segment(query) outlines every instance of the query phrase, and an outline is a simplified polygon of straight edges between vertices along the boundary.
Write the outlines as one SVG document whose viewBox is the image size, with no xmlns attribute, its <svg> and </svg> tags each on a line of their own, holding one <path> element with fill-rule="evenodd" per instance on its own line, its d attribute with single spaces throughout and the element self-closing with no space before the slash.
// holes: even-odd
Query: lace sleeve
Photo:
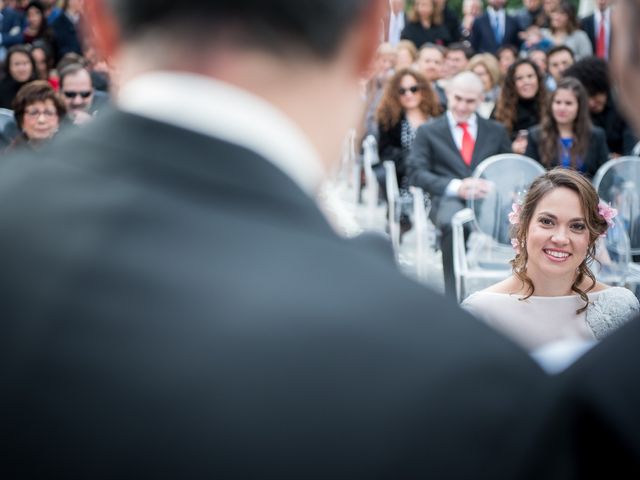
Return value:
<svg viewBox="0 0 640 480">
<path fill-rule="evenodd" d="M 637 299 L 629 289 L 618 287 L 612 287 L 599 294 L 595 301 L 590 303 L 586 311 L 586 322 L 594 334 L 595 338 L 600 340 L 625 323 L 640 311 L 640 305 Z"/>
</svg>

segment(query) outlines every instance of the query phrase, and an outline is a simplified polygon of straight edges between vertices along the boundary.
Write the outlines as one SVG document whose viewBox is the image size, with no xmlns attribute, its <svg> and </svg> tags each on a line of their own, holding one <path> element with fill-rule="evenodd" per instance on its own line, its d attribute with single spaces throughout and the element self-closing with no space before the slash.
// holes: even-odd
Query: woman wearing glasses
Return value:
<svg viewBox="0 0 640 480">
<path fill-rule="evenodd" d="M 61 121 L 66 113 L 66 109 L 63 103 L 49 83 L 45 81 L 39 80 L 23 86 L 17 94 L 13 104 L 15 118 L 21 133 L 7 149 L 11 151 L 18 148 L 29 148 L 35 150 L 39 149 L 42 145 L 56 135 Z"/>
<path fill-rule="evenodd" d="M 404 160 L 410 149 L 414 139 L 417 128 L 430 118 L 441 114 L 441 108 L 436 96 L 425 77 L 420 72 L 406 68 L 396 72 L 388 82 L 377 111 L 379 137 L 378 148 L 381 163 L 377 167 L 378 178 L 384 178 L 383 160 L 392 160 L 395 164 L 398 177 L 398 184 L 403 186 L 405 174 L 405 164 Z"/>
</svg>

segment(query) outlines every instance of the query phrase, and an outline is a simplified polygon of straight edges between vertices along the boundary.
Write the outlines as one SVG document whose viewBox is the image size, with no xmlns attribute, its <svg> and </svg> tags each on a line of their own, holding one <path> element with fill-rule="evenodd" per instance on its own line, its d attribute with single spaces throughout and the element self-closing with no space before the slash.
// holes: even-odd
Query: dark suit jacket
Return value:
<svg viewBox="0 0 640 480">
<path fill-rule="evenodd" d="M 410 184 L 418 186 L 430 194 L 433 200 L 437 201 L 445 192 L 447 186 L 452 179 L 461 179 L 470 177 L 476 166 L 482 161 L 490 156 L 511 151 L 511 143 L 504 127 L 496 122 L 477 117 L 478 131 L 471 163 L 468 167 L 463 160 L 451 134 L 446 114 L 418 128 L 413 148 L 407 160 L 407 172 Z"/>
<path fill-rule="evenodd" d="M 0 462 L 0 477 L 14 480 L 40 478 L 90 479 L 265 478 L 295 479 L 360 478 L 514 479 L 555 477 L 547 468 L 561 473 L 554 432 L 559 420 L 551 413 L 550 381 L 522 350 L 435 294 L 399 275 L 390 255 L 335 235 L 314 203 L 288 177 L 259 155 L 236 145 L 140 117 L 109 112 L 37 155 L 4 160 L 0 167 L 0 317 L 0 426 Z"/>
<path fill-rule="evenodd" d="M 24 15 L 9 7 L 2 8 L 2 21 L 0 31 L 2 35 L 2 46 L 8 48 L 14 45 L 23 43 L 24 38 L 22 32 L 24 25 Z"/>
<path fill-rule="evenodd" d="M 597 47 L 597 33 L 595 30 L 595 14 L 591 14 L 581 20 L 580 24 L 580 28 L 586 33 L 592 45 L 594 54 L 595 55 Z M 613 35 L 610 35 L 608 49 L 607 54 L 607 58 L 610 58 L 611 48 L 614 37 Z"/>
<path fill-rule="evenodd" d="M 76 53 L 82 56 L 83 50 L 76 26 L 72 22 L 65 13 L 60 14 L 51 25 L 54 37 L 56 61 L 59 61 L 66 53 Z"/>
<path fill-rule="evenodd" d="M 505 30 L 503 38 L 500 44 L 496 42 L 492 26 L 490 20 L 489 15 L 486 11 L 482 16 L 476 19 L 473 24 L 470 39 L 473 48 L 476 53 L 482 53 L 486 52 L 496 54 L 497 50 L 504 45 L 512 45 L 519 49 L 521 42 L 518 36 L 520 30 L 519 29 L 518 21 L 513 17 L 509 15 L 505 15 Z"/>
<path fill-rule="evenodd" d="M 601 128 L 594 126 L 592 129 L 587 152 L 583 160 L 583 168 L 580 169 L 590 178 L 594 176 L 600 166 L 608 161 L 609 151 L 607 147 L 606 137 L 604 132 Z M 542 161 L 539 149 L 541 130 L 539 126 L 529 129 L 528 143 L 525 155 L 541 163 Z M 544 166 L 547 168 L 552 168 L 558 165 L 557 161 L 556 163 L 550 166 Z"/>
</svg>

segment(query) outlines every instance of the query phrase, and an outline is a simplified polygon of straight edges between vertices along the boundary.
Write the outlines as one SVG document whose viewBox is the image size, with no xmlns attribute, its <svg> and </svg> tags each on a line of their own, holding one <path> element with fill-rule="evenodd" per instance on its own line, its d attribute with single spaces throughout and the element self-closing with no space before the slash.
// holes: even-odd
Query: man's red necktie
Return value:
<svg viewBox="0 0 640 480">
<path fill-rule="evenodd" d="M 475 145 L 475 141 L 471 135 L 468 129 L 468 122 L 459 122 L 458 125 L 463 131 L 462 142 L 460 152 L 463 159 L 466 164 L 470 166 L 472 158 Z"/>
<path fill-rule="evenodd" d="M 606 59 L 606 41 L 605 34 L 606 36 L 605 29 L 605 18 L 602 14 L 601 18 L 598 36 L 596 46 L 596 56 L 600 58 Z"/>
</svg>

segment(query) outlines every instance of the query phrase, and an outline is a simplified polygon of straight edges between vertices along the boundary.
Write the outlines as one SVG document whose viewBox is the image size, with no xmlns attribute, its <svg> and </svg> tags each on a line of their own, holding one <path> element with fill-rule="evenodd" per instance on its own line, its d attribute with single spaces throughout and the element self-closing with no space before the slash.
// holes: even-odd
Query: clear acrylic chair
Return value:
<svg viewBox="0 0 640 480">
<path fill-rule="evenodd" d="M 477 166 L 472 175 L 473 178 L 483 179 L 491 183 L 492 187 L 489 193 L 482 199 L 472 199 L 467 202 L 467 208 L 457 213 L 452 220 L 454 260 L 454 271 L 458 301 L 462 301 L 472 291 L 505 278 L 511 273 L 510 261 L 514 255 L 510 239 L 510 227 L 508 216 L 514 202 L 521 201 L 533 180 L 546 171 L 538 162 L 524 156 L 515 154 L 501 154 L 487 158 Z M 472 231 L 465 245 L 465 226 Z M 475 288 L 471 287 L 471 282 L 475 282 Z"/>
<path fill-rule="evenodd" d="M 628 263 L 623 266 L 618 266 L 617 270 L 621 275 L 617 277 L 613 275 L 599 278 L 602 282 L 624 285 L 640 285 L 640 157 L 628 156 L 611 160 L 602 165 L 594 177 L 593 183 L 602 201 L 609 204 L 618 210 L 616 226 L 608 231 L 607 236 L 609 248 L 613 246 L 618 250 L 613 252 L 616 261 L 620 263 L 626 259 Z M 620 229 L 624 232 L 628 239 L 628 252 L 619 251 L 625 243 L 617 240 L 622 235 Z"/>
</svg>

